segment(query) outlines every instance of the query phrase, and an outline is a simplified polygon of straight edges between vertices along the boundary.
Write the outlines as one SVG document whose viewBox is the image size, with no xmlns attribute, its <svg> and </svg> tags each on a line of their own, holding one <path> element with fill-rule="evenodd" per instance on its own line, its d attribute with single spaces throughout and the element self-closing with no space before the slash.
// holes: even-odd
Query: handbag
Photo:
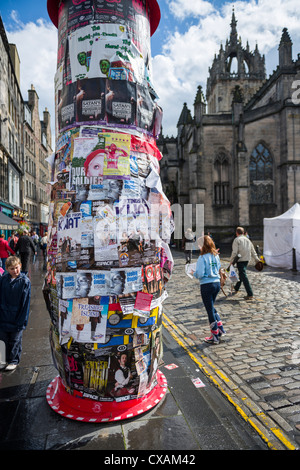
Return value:
<svg viewBox="0 0 300 470">
<path fill-rule="evenodd" d="M 223 288 L 225 284 L 227 279 L 227 275 L 224 269 L 222 267 L 219 271 L 220 277 L 220 284 L 221 288 Z"/>
<path fill-rule="evenodd" d="M 264 263 L 262 261 L 258 261 L 255 265 L 256 270 L 261 271 L 262 271 L 264 267 Z"/>
</svg>

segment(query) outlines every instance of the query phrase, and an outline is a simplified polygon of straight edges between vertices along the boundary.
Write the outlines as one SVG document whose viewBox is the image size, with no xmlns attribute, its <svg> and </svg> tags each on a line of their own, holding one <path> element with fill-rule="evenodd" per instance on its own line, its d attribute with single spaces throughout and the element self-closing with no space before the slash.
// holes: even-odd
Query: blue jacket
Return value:
<svg viewBox="0 0 300 470">
<path fill-rule="evenodd" d="M 200 285 L 208 283 L 216 282 L 220 282 L 220 276 L 219 272 L 221 265 L 219 255 L 215 256 L 209 253 L 199 256 L 196 266 L 196 269 L 193 275 L 196 278 L 200 280 Z"/>
<path fill-rule="evenodd" d="M 17 278 L 13 279 L 8 272 L 0 277 L 0 330 L 8 332 L 13 332 L 22 330 L 26 328 L 28 322 L 31 294 L 31 283 L 28 277 L 22 273 Z"/>
</svg>

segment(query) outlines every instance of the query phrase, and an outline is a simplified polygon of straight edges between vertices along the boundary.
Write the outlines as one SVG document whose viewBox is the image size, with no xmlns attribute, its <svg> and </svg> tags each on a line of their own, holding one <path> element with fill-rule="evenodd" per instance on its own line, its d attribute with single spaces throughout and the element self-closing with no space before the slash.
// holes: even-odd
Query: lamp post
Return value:
<svg viewBox="0 0 300 470">
<path fill-rule="evenodd" d="M 151 80 L 150 36 L 155 32 L 160 20 L 160 10 L 156 0 L 48 0 L 48 14 L 58 30 L 57 72 L 55 78 L 56 122 L 56 144 L 47 249 L 48 259 L 44 293 L 51 320 L 51 343 L 54 361 L 59 374 L 48 387 L 47 400 L 52 409 L 70 419 L 92 422 L 118 421 L 144 413 L 159 403 L 166 393 L 166 379 L 158 367 L 162 357 L 162 306 L 166 293 L 165 286 L 171 274 L 173 262 L 168 245 L 172 227 L 170 204 L 162 191 L 159 175 L 159 161 L 162 157 L 155 143 L 159 134 L 162 115 Z"/>
</svg>

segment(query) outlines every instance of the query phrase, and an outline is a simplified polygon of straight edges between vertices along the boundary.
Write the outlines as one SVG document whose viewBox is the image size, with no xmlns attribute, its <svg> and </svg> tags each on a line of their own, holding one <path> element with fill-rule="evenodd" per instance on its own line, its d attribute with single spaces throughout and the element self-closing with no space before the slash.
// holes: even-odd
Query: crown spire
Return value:
<svg viewBox="0 0 300 470">
<path fill-rule="evenodd" d="M 233 8 L 232 14 L 231 27 L 230 40 L 231 44 L 237 43 L 237 36 L 238 38 L 237 31 L 237 21 L 235 17 L 234 6 Z"/>
</svg>

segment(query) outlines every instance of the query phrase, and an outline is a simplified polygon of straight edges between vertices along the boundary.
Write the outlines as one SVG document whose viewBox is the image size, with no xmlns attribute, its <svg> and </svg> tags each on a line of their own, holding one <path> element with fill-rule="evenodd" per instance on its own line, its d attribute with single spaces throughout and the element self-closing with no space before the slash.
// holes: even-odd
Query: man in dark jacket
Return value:
<svg viewBox="0 0 300 470">
<path fill-rule="evenodd" d="M 0 341 L 5 344 L 6 358 L 6 363 L 0 364 L 1 368 L 5 367 L 5 370 L 14 370 L 19 365 L 22 349 L 22 340 L 23 332 L 26 327 L 28 322 L 31 293 L 31 283 L 29 279 L 25 274 L 21 273 L 21 264 L 19 258 L 15 256 L 10 256 L 6 262 L 6 267 L 7 273 L 0 277 Z"/>
<path fill-rule="evenodd" d="M 18 252 L 20 256 L 22 267 L 22 273 L 27 274 L 29 270 L 31 255 L 31 253 L 36 255 L 37 254 L 35 245 L 34 245 L 33 241 L 28 235 L 28 231 L 25 230 L 18 240 L 16 247 L 16 252 Z"/>
</svg>

